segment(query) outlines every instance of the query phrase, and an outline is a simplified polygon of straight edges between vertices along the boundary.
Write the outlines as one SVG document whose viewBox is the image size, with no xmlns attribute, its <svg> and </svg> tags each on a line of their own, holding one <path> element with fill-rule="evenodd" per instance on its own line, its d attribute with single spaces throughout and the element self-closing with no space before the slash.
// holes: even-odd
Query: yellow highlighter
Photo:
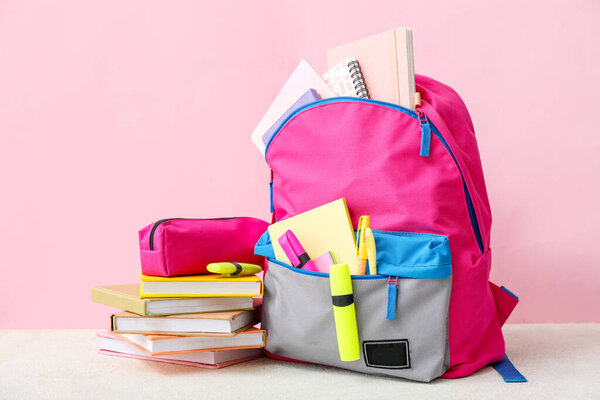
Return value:
<svg viewBox="0 0 600 400">
<path fill-rule="evenodd" d="M 337 339 L 339 353 L 341 361 L 354 361 L 360 359 L 360 348 L 358 336 L 352 285 L 348 264 L 335 264 L 330 267 L 330 282 L 334 317 Z"/>
<path fill-rule="evenodd" d="M 222 262 L 218 263 L 211 263 L 207 265 L 207 270 L 210 272 L 220 274 L 224 277 L 236 277 L 256 274 L 262 271 L 262 269 L 259 265 L 246 263 L 228 262 Z"/>
<path fill-rule="evenodd" d="M 364 275 L 366 273 L 367 255 L 367 250 L 365 232 L 370 226 L 370 218 L 367 214 L 360 217 L 358 225 L 357 255 L 358 257 L 358 274 Z"/>
<path fill-rule="evenodd" d="M 368 256 L 369 268 L 370 275 L 377 275 L 376 256 L 376 248 L 374 236 L 372 231 L 369 227 L 365 231 L 365 235 L 367 252 Z"/>
</svg>

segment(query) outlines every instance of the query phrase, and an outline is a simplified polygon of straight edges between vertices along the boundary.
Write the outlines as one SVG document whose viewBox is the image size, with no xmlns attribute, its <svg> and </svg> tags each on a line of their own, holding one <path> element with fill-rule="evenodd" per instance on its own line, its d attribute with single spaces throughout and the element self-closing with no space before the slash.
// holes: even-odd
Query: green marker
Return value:
<svg viewBox="0 0 600 400">
<path fill-rule="evenodd" d="M 352 285 L 348 264 L 335 264 L 330 267 L 330 281 L 334 318 L 339 352 L 341 361 L 354 361 L 360 359 L 360 348 L 358 336 Z"/>
</svg>

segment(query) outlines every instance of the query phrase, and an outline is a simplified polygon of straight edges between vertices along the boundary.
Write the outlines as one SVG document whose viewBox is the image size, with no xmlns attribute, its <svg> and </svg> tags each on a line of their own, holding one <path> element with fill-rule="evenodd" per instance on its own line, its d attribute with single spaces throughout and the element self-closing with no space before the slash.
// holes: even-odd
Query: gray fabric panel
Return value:
<svg viewBox="0 0 600 400">
<path fill-rule="evenodd" d="M 299 360 L 348 369 L 371 374 L 395 376 L 420 381 L 429 381 L 443 374 L 447 369 L 449 362 L 447 339 L 448 308 L 451 285 L 451 277 L 443 279 L 399 279 L 396 320 L 386 320 L 387 294 L 387 279 L 367 280 L 352 280 L 361 352 L 361 359 L 353 362 L 342 362 L 339 358 L 332 306 L 329 278 L 303 274 L 269 261 L 264 281 L 263 326 L 267 331 L 267 350 L 274 354 Z M 368 367 L 364 361 L 363 341 L 408 339 L 411 367 L 404 369 L 389 369 Z"/>
</svg>

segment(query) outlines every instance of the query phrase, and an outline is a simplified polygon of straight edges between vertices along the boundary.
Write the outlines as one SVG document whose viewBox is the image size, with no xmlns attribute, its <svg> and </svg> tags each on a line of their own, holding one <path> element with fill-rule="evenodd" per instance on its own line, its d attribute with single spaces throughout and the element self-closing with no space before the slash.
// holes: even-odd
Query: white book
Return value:
<svg viewBox="0 0 600 400">
<path fill-rule="evenodd" d="M 205 332 L 230 334 L 255 322 L 256 316 L 255 311 L 251 310 L 245 311 L 236 311 L 209 313 L 181 314 L 158 317 L 152 316 L 142 316 L 128 312 L 122 312 L 112 316 L 112 330 L 116 332 L 166 333 L 198 333 Z"/>
<path fill-rule="evenodd" d="M 265 346 L 265 331 L 252 327 L 232 336 L 177 336 L 159 335 L 116 333 L 115 336 L 123 339 L 150 355 L 163 355 L 182 352 L 202 352 L 219 349 L 238 348 L 260 348 Z"/>
<path fill-rule="evenodd" d="M 305 59 L 302 59 L 283 86 L 251 135 L 251 139 L 260 152 L 264 155 L 266 148 L 262 138 L 263 135 L 279 118 L 283 114 L 306 92 L 310 89 L 315 89 L 322 99 L 336 96 L 335 93 Z"/>
</svg>

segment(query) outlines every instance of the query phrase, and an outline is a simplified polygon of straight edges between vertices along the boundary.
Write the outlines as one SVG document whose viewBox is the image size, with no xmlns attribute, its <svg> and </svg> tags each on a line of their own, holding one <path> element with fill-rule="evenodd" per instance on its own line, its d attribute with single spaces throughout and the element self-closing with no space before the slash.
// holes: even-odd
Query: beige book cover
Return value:
<svg viewBox="0 0 600 400">
<path fill-rule="evenodd" d="M 123 285 L 114 285 L 93 287 L 91 291 L 91 297 L 94 302 L 131 312 L 145 316 L 153 316 L 189 313 L 212 312 L 239 310 L 250 310 L 261 305 L 260 298 L 252 299 L 246 297 L 190 298 L 173 297 L 144 299 L 140 298 L 140 284 L 125 284 Z"/>
<path fill-rule="evenodd" d="M 414 73 L 414 66 L 412 46 L 412 31 L 408 28 L 400 27 L 332 48 L 328 51 L 327 58 L 328 68 L 331 68 L 348 56 L 358 60 L 370 98 L 376 100 L 384 101 L 400 105 L 415 110 L 415 102 L 419 97 L 415 94 Z"/>
<path fill-rule="evenodd" d="M 93 287 L 91 293 L 92 301 L 98 303 L 132 312 L 141 315 L 147 315 L 147 306 L 148 300 L 140 299 L 139 295 L 140 285 L 138 284 L 126 284 L 124 285 L 114 285 Z"/>
</svg>

